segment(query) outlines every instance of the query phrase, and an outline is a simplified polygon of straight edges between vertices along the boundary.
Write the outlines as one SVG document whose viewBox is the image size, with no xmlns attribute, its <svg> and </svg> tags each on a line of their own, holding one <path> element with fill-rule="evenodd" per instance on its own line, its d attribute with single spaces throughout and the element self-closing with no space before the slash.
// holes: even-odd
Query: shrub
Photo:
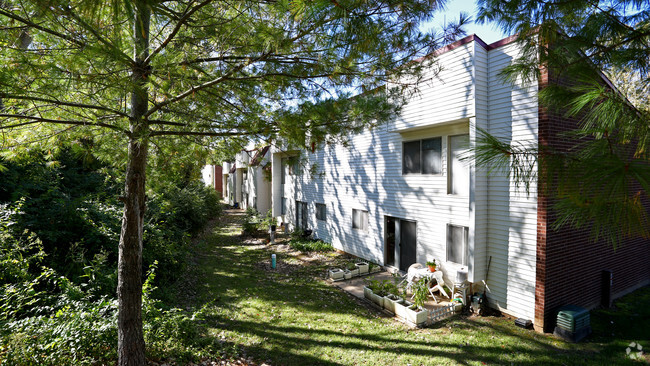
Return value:
<svg viewBox="0 0 650 366">
<path fill-rule="evenodd" d="M 297 239 L 293 239 L 289 241 L 290 248 L 303 252 L 328 252 L 334 250 L 333 246 L 329 243 L 324 242 L 320 240 Z"/>
</svg>

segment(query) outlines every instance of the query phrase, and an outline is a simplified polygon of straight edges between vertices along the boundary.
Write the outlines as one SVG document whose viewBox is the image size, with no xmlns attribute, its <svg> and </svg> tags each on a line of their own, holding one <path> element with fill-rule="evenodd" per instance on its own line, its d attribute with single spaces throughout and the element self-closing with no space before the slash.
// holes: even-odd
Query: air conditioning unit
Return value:
<svg viewBox="0 0 650 366">
<path fill-rule="evenodd" d="M 590 334 L 591 332 L 589 311 L 587 309 L 573 305 L 567 305 L 559 309 L 554 334 L 570 342 L 578 342 Z"/>
</svg>

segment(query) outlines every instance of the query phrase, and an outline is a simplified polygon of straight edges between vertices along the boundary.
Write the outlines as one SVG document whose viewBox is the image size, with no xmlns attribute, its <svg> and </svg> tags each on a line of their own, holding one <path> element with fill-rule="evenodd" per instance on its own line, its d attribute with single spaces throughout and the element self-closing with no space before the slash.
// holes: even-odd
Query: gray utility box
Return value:
<svg viewBox="0 0 650 366">
<path fill-rule="evenodd" d="M 557 321 L 554 334 L 570 342 L 578 342 L 587 336 L 591 333 L 590 318 L 589 312 L 587 309 L 573 305 L 567 305 L 559 309 L 557 317 Z"/>
</svg>

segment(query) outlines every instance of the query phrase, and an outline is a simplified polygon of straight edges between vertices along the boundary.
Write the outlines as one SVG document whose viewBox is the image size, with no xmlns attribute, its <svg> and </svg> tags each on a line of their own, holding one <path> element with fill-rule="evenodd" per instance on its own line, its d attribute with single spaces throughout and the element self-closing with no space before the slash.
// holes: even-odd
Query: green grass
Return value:
<svg viewBox="0 0 650 366">
<path fill-rule="evenodd" d="M 197 253 L 194 280 L 189 291 L 197 294 L 182 304 L 184 309 L 199 310 L 195 322 L 197 334 L 191 338 L 191 344 L 174 344 L 167 356 L 192 355 L 196 358 L 249 357 L 258 363 L 267 362 L 273 365 L 436 365 L 636 365 L 643 363 L 626 359 L 625 348 L 630 341 L 635 341 L 650 349 L 648 326 L 648 304 L 650 290 L 643 288 L 632 302 L 639 305 L 618 313 L 595 313 L 592 317 L 596 334 L 588 342 L 569 344 L 550 336 L 515 327 L 512 319 L 495 317 L 479 318 L 455 317 L 427 329 L 411 329 L 376 311 L 321 280 L 328 266 L 337 261 L 341 263 L 349 260 L 336 253 L 326 253 L 323 260 L 307 265 L 297 258 L 278 253 L 278 270 L 270 270 L 270 250 L 253 242 L 242 242 L 238 235 L 242 229 L 236 221 L 223 223 L 201 242 Z M 622 322 L 629 312 L 639 312 L 631 323 L 623 324 L 611 336 L 606 325 L 608 315 Z M 638 329 L 631 333 L 630 328 Z"/>
</svg>

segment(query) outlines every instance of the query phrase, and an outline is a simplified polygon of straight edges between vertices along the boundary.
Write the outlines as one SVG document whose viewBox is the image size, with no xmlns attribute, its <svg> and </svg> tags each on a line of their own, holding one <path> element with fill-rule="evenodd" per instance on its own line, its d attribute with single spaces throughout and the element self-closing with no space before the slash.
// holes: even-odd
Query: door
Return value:
<svg viewBox="0 0 650 366">
<path fill-rule="evenodd" d="M 405 272 L 410 265 L 416 262 L 417 253 L 416 248 L 416 222 L 393 217 L 385 216 L 385 238 L 384 257 L 386 265 L 396 267 Z"/>
<path fill-rule="evenodd" d="M 385 216 L 385 229 L 386 227 L 385 236 L 385 249 L 384 254 L 385 265 L 390 266 L 396 267 L 398 265 L 395 261 L 396 246 L 398 241 L 396 238 L 396 218 Z"/>
<path fill-rule="evenodd" d="M 399 220 L 400 228 L 400 243 L 399 247 L 400 257 L 399 269 L 403 271 L 407 271 L 409 266 L 416 263 L 416 221 Z"/>
</svg>

